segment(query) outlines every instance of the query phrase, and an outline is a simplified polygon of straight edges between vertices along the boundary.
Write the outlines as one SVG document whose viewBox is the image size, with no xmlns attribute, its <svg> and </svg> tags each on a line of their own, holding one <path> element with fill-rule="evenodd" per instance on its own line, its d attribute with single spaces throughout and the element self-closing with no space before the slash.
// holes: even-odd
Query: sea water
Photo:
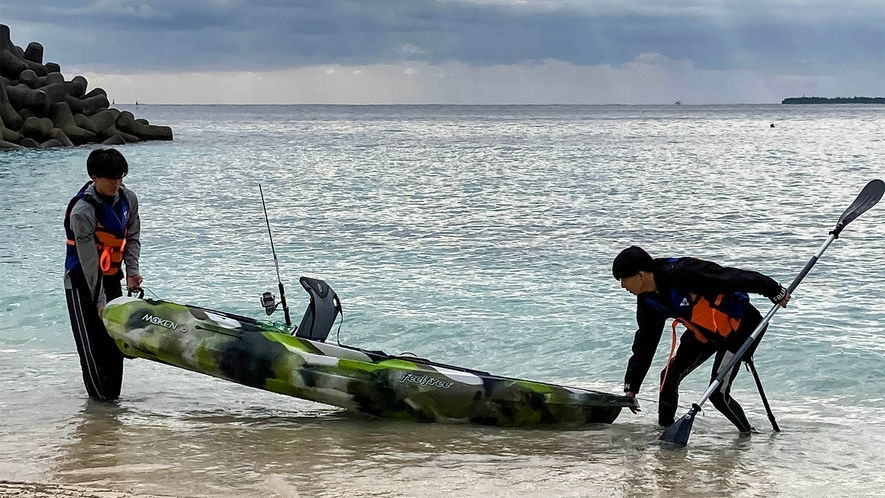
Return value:
<svg viewBox="0 0 885 498">
<path fill-rule="evenodd" d="M 173 126 L 175 141 L 121 146 L 132 168 L 125 184 L 139 194 L 143 231 L 142 273 L 150 296 L 264 318 L 258 296 L 276 290 L 277 278 L 259 193 L 263 187 L 281 274 L 295 321 L 308 301 L 296 278 L 303 274 L 325 279 L 341 296 L 345 320 L 329 339 L 355 346 L 420 356 L 509 376 L 619 392 L 635 329 L 635 301 L 611 276 L 610 263 L 619 250 L 638 243 L 655 256 L 694 256 L 764 273 L 787 285 L 826 239 L 836 220 L 869 180 L 885 175 L 885 107 L 879 106 L 164 106 L 128 108 L 153 123 Z M 614 424 L 575 430 L 524 430 L 377 420 L 142 360 L 126 361 L 122 398 L 115 405 L 90 402 L 85 393 L 63 293 L 64 208 L 86 178 L 87 147 L 0 153 L 0 479 L 94 485 L 129 492 L 183 496 L 880 496 L 885 476 L 885 205 L 877 206 L 851 224 L 802 283 L 788 307 L 777 314 L 754 359 L 783 433 L 772 433 L 751 375 L 743 371 L 732 390 L 761 434 L 743 438 L 709 403 L 696 421 L 688 449 L 670 452 L 656 445 L 656 380 L 670 350 L 668 329 L 640 394 L 642 413 L 623 412 Z M 680 414 L 705 390 L 711 366 L 706 363 L 682 383 Z M 771 303 L 757 295 L 752 300 L 764 313 Z"/>
</svg>

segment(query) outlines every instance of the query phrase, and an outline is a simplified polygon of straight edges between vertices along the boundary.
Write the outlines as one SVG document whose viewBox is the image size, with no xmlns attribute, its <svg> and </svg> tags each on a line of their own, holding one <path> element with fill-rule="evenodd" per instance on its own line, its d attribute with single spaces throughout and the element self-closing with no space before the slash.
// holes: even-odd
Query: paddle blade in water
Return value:
<svg viewBox="0 0 885 498">
<path fill-rule="evenodd" d="M 693 423 L 696 415 L 700 410 L 700 406 L 694 403 L 688 413 L 669 426 L 665 430 L 659 439 L 663 444 L 665 448 L 672 449 L 678 449 L 686 446 L 690 436 Z"/>
</svg>

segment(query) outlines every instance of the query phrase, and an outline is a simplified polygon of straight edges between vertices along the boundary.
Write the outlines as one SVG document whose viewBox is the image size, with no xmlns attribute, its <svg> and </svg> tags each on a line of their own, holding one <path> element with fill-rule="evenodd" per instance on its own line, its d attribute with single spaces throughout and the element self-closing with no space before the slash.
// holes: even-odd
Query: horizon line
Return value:
<svg viewBox="0 0 885 498">
<path fill-rule="evenodd" d="M 121 102 L 120 104 L 112 103 L 111 106 L 120 105 L 144 106 L 148 105 L 163 106 L 216 106 L 220 105 L 235 106 L 472 106 L 476 107 L 491 106 L 614 106 L 657 106 L 664 107 L 703 106 L 726 105 L 786 105 L 781 102 L 765 102 L 749 103 L 745 102 L 729 103 L 632 103 L 222 103 L 156 103 L 139 101 L 137 102 Z"/>
</svg>

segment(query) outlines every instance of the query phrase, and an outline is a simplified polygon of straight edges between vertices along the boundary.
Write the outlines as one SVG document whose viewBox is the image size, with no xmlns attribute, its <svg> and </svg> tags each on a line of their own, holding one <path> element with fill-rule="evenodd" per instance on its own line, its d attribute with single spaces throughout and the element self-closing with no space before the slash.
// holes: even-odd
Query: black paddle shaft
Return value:
<svg viewBox="0 0 885 498">
<path fill-rule="evenodd" d="M 766 315 L 753 332 L 717 376 L 697 402 L 693 404 L 688 413 L 666 429 L 659 439 L 676 447 L 681 447 L 687 444 L 694 418 L 703 404 L 721 384 L 724 379 L 741 359 L 780 307 L 777 302 Z M 885 182 L 876 179 L 869 182 L 860 193 L 853 203 L 843 213 L 826 241 L 795 278 L 789 287 L 788 292 L 792 293 L 816 263 L 827 248 L 839 235 L 848 224 L 876 204 L 885 193 Z"/>
</svg>

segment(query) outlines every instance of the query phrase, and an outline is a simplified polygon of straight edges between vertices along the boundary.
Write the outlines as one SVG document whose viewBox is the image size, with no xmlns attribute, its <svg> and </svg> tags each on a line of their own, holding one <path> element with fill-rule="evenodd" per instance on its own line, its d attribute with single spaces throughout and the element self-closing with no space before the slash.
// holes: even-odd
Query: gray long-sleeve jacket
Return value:
<svg viewBox="0 0 885 498">
<path fill-rule="evenodd" d="M 87 202 L 81 199 L 72 208 L 70 214 L 70 227 L 75 237 L 75 245 L 78 257 L 91 295 L 95 297 L 97 306 L 102 307 L 107 303 L 103 285 L 102 273 L 99 266 L 99 255 L 95 242 L 95 233 L 96 223 L 95 208 Z M 126 187 L 122 186 L 114 196 L 114 205 L 118 202 L 120 195 L 125 195 L 129 205 L 129 215 L 127 224 L 126 241 L 123 257 L 126 269 L 126 277 L 139 275 L 140 237 L 140 222 L 137 195 Z M 100 197 L 96 194 L 94 185 L 90 185 L 84 193 L 101 202 Z M 65 271 L 65 289 L 72 289 L 69 271 Z"/>
</svg>

